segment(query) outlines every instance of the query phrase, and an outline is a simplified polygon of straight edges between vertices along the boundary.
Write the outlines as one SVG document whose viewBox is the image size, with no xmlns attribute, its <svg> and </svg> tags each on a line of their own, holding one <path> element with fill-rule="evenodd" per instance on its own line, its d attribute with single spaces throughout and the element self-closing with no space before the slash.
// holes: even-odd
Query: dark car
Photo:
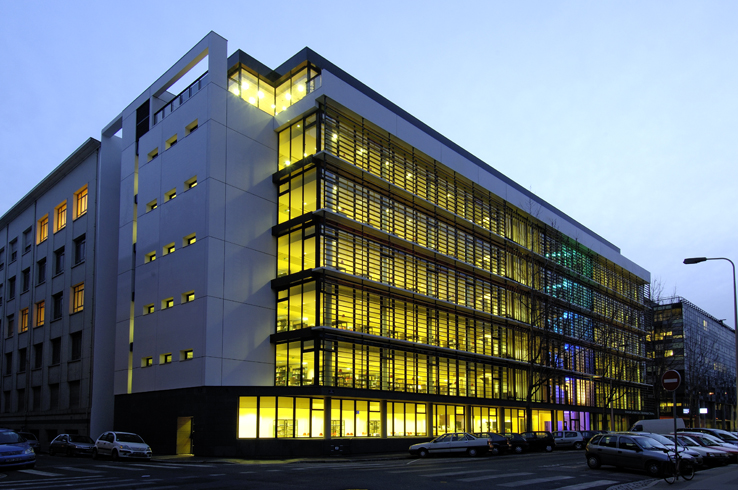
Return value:
<svg viewBox="0 0 738 490">
<path fill-rule="evenodd" d="M 27 432 L 18 432 L 19 435 L 24 438 L 33 449 L 36 453 L 40 452 L 40 443 L 37 438 L 33 433 Z"/>
<path fill-rule="evenodd" d="M 95 443 L 89 436 L 70 434 L 60 434 L 49 444 L 49 455 L 62 454 L 69 456 L 83 455 L 87 456 L 91 456 Z"/>
<path fill-rule="evenodd" d="M 503 454 L 512 451 L 512 447 L 508 439 L 504 436 L 500 434 L 492 432 L 480 432 L 471 434 L 475 437 L 480 438 L 486 438 L 488 444 L 489 452 L 494 455 Z"/>
<path fill-rule="evenodd" d="M 521 433 L 521 434 L 529 444 L 530 451 L 542 451 L 551 452 L 556 446 L 552 432 L 544 431 L 532 431 Z"/>
<path fill-rule="evenodd" d="M 604 465 L 610 465 L 618 467 L 625 467 L 644 470 L 651 476 L 661 476 L 663 465 L 670 459 L 667 455 L 667 448 L 659 442 L 648 437 L 614 434 L 601 434 L 592 438 L 586 446 L 586 459 L 588 466 L 592 469 L 597 469 Z"/>
<path fill-rule="evenodd" d="M 519 454 L 525 452 L 529 450 L 530 446 L 529 442 L 520 434 L 516 433 L 508 433 L 504 435 L 509 441 L 513 451 Z"/>
</svg>

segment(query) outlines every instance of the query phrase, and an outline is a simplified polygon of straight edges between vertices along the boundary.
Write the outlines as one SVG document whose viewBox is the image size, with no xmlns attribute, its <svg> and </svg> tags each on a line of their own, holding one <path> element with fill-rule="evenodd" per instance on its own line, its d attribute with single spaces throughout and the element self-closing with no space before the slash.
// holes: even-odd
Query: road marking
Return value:
<svg viewBox="0 0 738 490">
<path fill-rule="evenodd" d="M 143 467 L 143 468 L 152 469 L 157 469 L 161 468 L 168 469 L 173 469 L 177 470 L 182 469 L 187 467 L 185 466 L 173 466 L 169 465 L 147 464 L 134 464 L 132 463 L 128 465 L 130 466 Z"/>
<path fill-rule="evenodd" d="M 25 469 L 23 470 L 18 470 L 18 472 L 23 473 L 32 474 L 42 476 L 64 476 L 63 474 L 57 473 L 46 472 L 33 469 Z"/>
<path fill-rule="evenodd" d="M 489 475 L 478 477 L 460 479 L 457 481 L 468 482 L 480 481 L 484 480 L 505 478 L 530 475 L 534 473 L 522 472 L 520 473 L 515 473 L 499 474 Z"/>
<path fill-rule="evenodd" d="M 486 470 L 463 471 L 459 471 L 443 473 L 437 473 L 425 475 L 418 475 L 424 477 L 440 477 L 460 475 L 467 475 L 473 473 L 494 472 L 500 470 L 492 469 L 484 469 Z"/>
<path fill-rule="evenodd" d="M 526 485 L 556 481 L 575 478 L 572 476 L 555 476 L 553 477 L 541 478 L 526 480 L 518 481 L 510 483 L 500 484 L 498 486 L 508 487 L 512 487 Z"/>
<path fill-rule="evenodd" d="M 83 473 L 98 474 L 102 474 L 107 472 L 102 471 L 87 469 L 75 467 L 55 467 L 55 469 L 63 470 L 68 471 L 74 471 Z"/>
<path fill-rule="evenodd" d="M 587 482 L 558 488 L 557 490 L 584 490 L 598 486 L 603 485 L 611 485 L 619 482 L 620 481 L 604 480 L 596 480 L 598 481 Z"/>
<path fill-rule="evenodd" d="M 123 466 L 103 465 L 97 465 L 96 467 L 108 468 L 113 469 L 117 469 L 129 471 L 143 471 L 146 469 L 144 468 L 135 468 L 128 466 L 130 465 Z"/>
</svg>

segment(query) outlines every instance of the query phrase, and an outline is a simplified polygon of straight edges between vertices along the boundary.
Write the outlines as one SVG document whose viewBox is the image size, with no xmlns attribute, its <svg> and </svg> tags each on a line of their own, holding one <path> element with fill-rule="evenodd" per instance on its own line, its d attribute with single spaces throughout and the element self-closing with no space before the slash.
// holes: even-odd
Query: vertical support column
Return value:
<svg viewBox="0 0 738 490">
<path fill-rule="evenodd" d="M 324 397 L 324 440 L 331 441 L 331 421 L 332 405 L 332 401 L 331 397 Z"/>
<path fill-rule="evenodd" d="M 387 412 L 387 400 L 380 400 L 380 438 L 387 439 L 387 435 L 388 431 L 387 429 L 388 425 Z"/>
<path fill-rule="evenodd" d="M 465 411 L 464 418 L 465 425 L 464 430 L 466 432 L 473 432 L 472 423 L 472 406 L 470 405 L 465 405 L 464 408 Z"/>
<path fill-rule="evenodd" d="M 426 402 L 426 412 L 428 432 L 428 436 L 432 438 L 436 436 L 435 423 L 435 417 L 433 408 L 433 404 L 430 402 Z"/>
</svg>

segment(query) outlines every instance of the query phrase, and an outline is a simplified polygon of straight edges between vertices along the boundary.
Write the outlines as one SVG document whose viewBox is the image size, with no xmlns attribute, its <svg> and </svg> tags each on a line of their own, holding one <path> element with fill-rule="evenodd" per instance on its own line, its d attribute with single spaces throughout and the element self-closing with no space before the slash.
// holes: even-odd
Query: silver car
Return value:
<svg viewBox="0 0 738 490">
<path fill-rule="evenodd" d="M 559 448 L 566 448 L 583 449 L 586 444 L 587 436 L 579 431 L 556 431 L 552 433 L 554 438 L 556 447 Z"/>
<path fill-rule="evenodd" d="M 652 438 L 641 436 L 614 434 L 601 434 L 592 438 L 587 445 L 585 454 L 588 466 L 593 469 L 597 469 L 602 465 L 609 465 L 644 470 L 651 476 L 661 476 L 663 464 L 669 460 L 667 447 Z"/>
<path fill-rule="evenodd" d="M 409 449 L 410 455 L 417 455 L 421 457 L 426 457 L 433 454 L 446 453 L 465 453 L 472 457 L 488 452 L 488 441 L 487 437 L 483 437 L 477 438 L 468 433 L 462 432 L 456 433 L 448 433 L 437 437 L 431 441 L 412 445 Z"/>
<path fill-rule="evenodd" d="M 150 460 L 152 456 L 152 450 L 144 441 L 141 437 L 136 434 L 124 432 L 116 432 L 112 431 L 103 433 L 96 441 L 92 453 L 93 459 L 97 459 L 100 456 L 110 456 L 114 461 L 123 458 L 141 458 Z"/>
</svg>

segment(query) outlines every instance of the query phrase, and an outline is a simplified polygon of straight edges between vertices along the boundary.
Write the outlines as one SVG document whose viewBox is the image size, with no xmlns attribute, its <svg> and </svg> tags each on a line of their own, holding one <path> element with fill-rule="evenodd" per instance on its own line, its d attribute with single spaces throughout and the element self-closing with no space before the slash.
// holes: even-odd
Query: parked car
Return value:
<svg viewBox="0 0 738 490">
<path fill-rule="evenodd" d="M 519 454 L 527 451 L 530 449 L 530 445 L 526 439 L 520 434 L 516 433 L 508 433 L 504 435 L 508 440 L 512 448 L 512 451 Z"/>
<path fill-rule="evenodd" d="M 696 451 L 702 455 L 703 464 L 708 467 L 722 466 L 729 463 L 729 456 L 726 452 L 703 446 L 698 443 L 693 439 L 688 436 L 678 433 L 678 443 L 692 451 Z M 663 436 L 673 442 L 675 436 L 671 434 Z"/>
<path fill-rule="evenodd" d="M 141 458 L 150 460 L 152 456 L 152 452 L 150 448 L 139 435 L 133 433 L 123 432 L 112 431 L 103 433 L 96 441 L 92 453 L 93 460 L 101 456 L 110 456 L 114 461 L 123 458 Z"/>
<path fill-rule="evenodd" d="M 40 452 L 40 443 L 37 438 L 35 434 L 28 432 L 18 432 L 18 434 L 24 438 L 34 450 L 36 453 Z"/>
<path fill-rule="evenodd" d="M 710 428 L 695 428 L 691 429 L 678 430 L 680 432 L 695 432 L 706 433 L 716 437 L 724 442 L 732 444 L 738 447 L 738 438 L 732 433 L 728 431 L 720 429 Z"/>
<path fill-rule="evenodd" d="M 704 447 L 724 451 L 729 455 L 730 462 L 733 463 L 738 461 L 738 448 L 729 443 L 726 443 L 715 437 L 709 434 L 696 432 L 678 432 L 678 434 L 688 436 Z"/>
<path fill-rule="evenodd" d="M 421 457 L 426 457 L 430 455 L 444 453 L 465 453 L 472 457 L 488 452 L 488 443 L 487 438 L 479 438 L 475 437 L 471 434 L 462 432 L 456 433 L 448 433 L 437 437 L 431 441 L 412 445 L 409 449 L 410 455 L 417 455 Z"/>
<path fill-rule="evenodd" d="M 489 452 L 494 455 L 504 454 L 513 450 L 509 440 L 504 436 L 500 434 L 492 432 L 481 432 L 471 434 L 477 438 L 486 438 Z"/>
<path fill-rule="evenodd" d="M 81 455 L 88 456 L 92 455 L 93 450 L 95 446 L 95 442 L 89 436 L 72 434 L 60 434 L 49 444 L 49 455 L 53 456 L 56 454 L 65 454 L 68 456 L 72 456 Z"/>
<path fill-rule="evenodd" d="M 660 434 L 643 432 L 618 432 L 618 434 L 629 435 L 640 435 L 651 438 L 662 444 L 672 452 L 676 448 L 683 459 L 684 455 L 689 455 L 694 461 L 694 463 L 698 468 L 704 465 L 702 452 L 687 447 L 679 443 L 675 445 L 674 439 L 668 435 L 664 435 Z"/>
<path fill-rule="evenodd" d="M 649 437 L 617 434 L 601 434 L 592 438 L 587 445 L 585 454 L 588 466 L 593 469 L 597 469 L 602 465 L 610 465 L 618 467 L 625 467 L 644 470 L 652 476 L 661 476 L 663 465 L 668 459 L 668 450 L 664 445 Z"/>
<path fill-rule="evenodd" d="M 0 472 L 7 468 L 35 468 L 36 455 L 33 449 L 28 442 L 24 438 L 14 431 L 7 429 L 0 429 Z"/>
<path fill-rule="evenodd" d="M 556 446 L 555 440 L 552 433 L 547 431 L 534 431 L 530 432 L 525 432 L 521 434 L 529 444 L 529 449 L 532 451 L 542 451 L 551 452 Z"/>
<path fill-rule="evenodd" d="M 583 449 L 586 445 L 585 435 L 579 431 L 555 431 L 553 434 L 556 446 L 562 448 L 566 448 Z"/>
</svg>

